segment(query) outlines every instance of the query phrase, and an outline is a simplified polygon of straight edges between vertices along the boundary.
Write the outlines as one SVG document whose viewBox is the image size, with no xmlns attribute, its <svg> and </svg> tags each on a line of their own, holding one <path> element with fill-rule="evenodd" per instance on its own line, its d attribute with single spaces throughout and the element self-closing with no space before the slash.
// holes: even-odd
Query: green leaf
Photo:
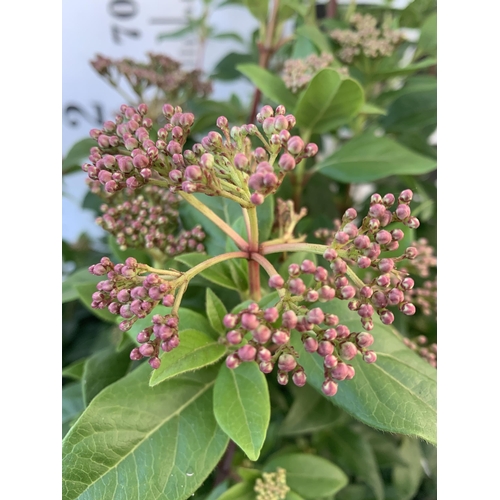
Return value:
<svg viewBox="0 0 500 500">
<path fill-rule="evenodd" d="M 338 428 L 331 432 L 329 437 L 330 449 L 337 463 L 345 469 L 351 470 L 358 478 L 366 483 L 371 489 L 375 495 L 376 500 L 384 500 L 384 489 L 382 479 L 373 450 L 368 440 L 364 439 L 364 437 L 346 427 Z"/>
<path fill-rule="evenodd" d="M 436 407 L 436 371 L 414 352 L 404 345 L 399 334 L 391 327 L 382 324 L 378 318 L 374 316 L 374 328 L 371 332 L 375 340 L 372 348 L 377 354 L 377 361 L 371 365 L 366 363 L 357 355 L 350 363 L 355 369 L 356 375 L 352 380 L 340 382 L 336 396 L 328 399 L 362 422 L 380 430 L 420 437 L 434 444 L 437 440 L 436 429 L 437 412 Z M 304 367 L 309 382 L 320 392 L 324 380 L 323 359 L 316 353 L 312 355 L 304 350 L 299 333 L 292 332 L 293 344 L 300 356 L 300 364 Z M 323 311 L 336 314 L 351 331 L 361 331 L 358 313 L 349 310 L 346 301 L 334 301 L 319 305 Z"/>
<path fill-rule="evenodd" d="M 435 12 L 428 16 L 423 24 L 421 28 L 419 42 L 418 40 L 417 49 L 420 54 L 425 54 L 433 57 L 437 57 L 437 13 Z"/>
<path fill-rule="evenodd" d="M 193 32 L 197 25 L 193 24 L 188 24 L 188 25 L 178 30 L 171 32 L 167 33 L 163 33 L 157 36 L 157 38 L 159 41 L 171 39 L 180 38 L 189 34 Z"/>
<path fill-rule="evenodd" d="M 211 36 L 210 38 L 214 40 L 224 40 L 228 39 L 229 40 L 233 40 L 241 43 L 245 43 L 242 37 L 238 34 L 233 32 L 225 32 L 223 33 L 219 33 Z"/>
<path fill-rule="evenodd" d="M 73 363 L 65 367 L 62 371 L 62 376 L 65 377 L 70 378 L 74 380 L 81 380 L 83 374 L 84 366 L 87 360 L 88 359 L 84 358 Z"/>
<path fill-rule="evenodd" d="M 427 58 L 425 60 L 410 64 L 401 68 L 396 68 L 379 71 L 372 77 L 379 80 L 385 79 L 397 76 L 403 76 L 411 74 L 428 68 L 436 65 L 437 63 L 436 59 Z"/>
<path fill-rule="evenodd" d="M 237 284 L 232 276 L 229 263 L 225 261 L 218 263 L 200 273 L 204 278 L 218 285 L 234 290 L 238 290 Z M 205 254 L 195 253 L 188 253 L 190 254 L 185 254 L 175 257 L 175 259 L 191 268 L 211 258 Z"/>
<path fill-rule="evenodd" d="M 360 110 L 360 114 L 375 115 L 386 115 L 387 111 L 384 109 L 369 103 L 364 103 Z"/>
<path fill-rule="evenodd" d="M 102 391 L 92 402 L 67 435 L 63 442 L 63 500 L 97 500 L 126 498 L 184 500 L 194 493 L 218 463 L 228 443 L 228 439 L 218 426 L 213 415 L 212 389 L 217 371 L 215 367 L 183 375 L 152 388 L 147 386 L 151 369 L 148 364 L 143 364 L 124 378 Z"/>
<path fill-rule="evenodd" d="M 392 476 L 393 484 L 398 493 L 398 500 L 408 500 L 413 499 L 419 488 L 423 475 L 423 470 L 421 464 L 421 452 L 418 440 L 404 437 L 400 449 L 401 457 L 407 462 L 407 466 L 398 464 L 394 466 Z"/>
<path fill-rule="evenodd" d="M 104 278 L 92 275 L 88 270 L 88 268 L 79 269 L 66 278 L 62 283 L 62 302 L 63 304 L 79 298 L 79 295 L 74 285 L 83 284 L 91 284 L 94 288 L 93 292 L 96 291 L 95 287 L 99 281 L 100 281 Z"/>
<path fill-rule="evenodd" d="M 84 402 L 87 407 L 93 398 L 106 387 L 123 377 L 127 372 L 131 364 L 130 351 L 132 347 L 132 343 L 130 341 L 118 352 L 114 346 L 99 351 L 88 358 L 85 364 L 82 377 L 82 383 Z"/>
<path fill-rule="evenodd" d="M 67 174 L 76 171 L 81 170 L 81 165 L 89 156 L 91 148 L 97 145 L 96 141 L 90 138 L 86 138 L 79 141 L 73 145 L 62 162 L 62 170 L 63 174 Z"/>
<path fill-rule="evenodd" d="M 311 499 L 316 500 L 321 497 L 334 494 L 347 485 L 348 479 L 342 470 L 332 463 L 321 457 L 307 454 L 297 453 L 276 456 L 268 461 L 265 465 L 264 471 L 275 471 L 277 467 L 283 467 L 286 471 L 286 483 L 292 490 L 307 499 Z"/>
<path fill-rule="evenodd" d="M 312 388 L 307 385 L 296 392 L 294 401 L 281 426 L 279 432 L 283 436 L 293 436 L 313 433 L 330 427 L 336 423 L 340 416 L 340 410 L 332 405 Z"/>
<path fill-rule="evenodd" d="M 295 112 L 297 126 L 308 130 L 312 133 L 325 133 L 335 129 L 339 126 L 345 124 L 358 113 L 364 102 L 364 93 L 362 87 L 354 80 L 349 78 L 343 79 L 336 70 L 326 68 L 317 73 L 309 83 L 298 103 Z"/>
<path fill-rule="evenodd" d="M 65 436 L 76 419 L 85 408 L 83 400 L 82 386 L 80 382 L 74 382 L 64 386 L 62 390 L 62 435 Z"/>
<path fill-rule="evenodd" d="M 422 134 L 424 129 L 430 130 L 431 133 L 437 126 L 437 93 L 436 89 L 430 89 L 421 91 L 403 94 L 389 105 L 386 116 L 379 123 L 389 132 L 416 132 Z"/>
<path fill-rule="evenodd" d="M 270 419 L 270 402 L 267 382 L 264 375 L 259 369 L 256 363 L 243 363 L 237 368 L 231 371 L 224 363 L 221 367 L 214 387 L 214 413 L 219 425 L 228 435 L 246 454 L 250 460 L 255 461 L 259 458 L 260 451 L 264 442 Z"/>
<path fill-rule="evenodd" d="M 237 79 L 241 77 L 241 73 L 236 68 L 237 64 L 248 63 L 255 63 L 256 61 L 253 54 L 244 54 L 232 52 L 219 61 L 219 62 L 215 67 L 211 76 L 212 79 L 217 79 L 227 81 Z"/>
<path fill-rule="evenodd" d="M 253 16 L 262 23 L 266 23 L 268 14 L 269 6 L 268 0 L 243 0 L 244 4 Z"/>
<path fill-rule="evenodd" d="M 305 17 L 309 11 L 310 7 L 310 5 L 306 2 L 305 4 L 303 1 L 299 0 L 282 0 L 280 3 L 280 7 L 282 5 L 294 10 L 294 11 L 300 15 L 300 16 Z"/>
<path fill-rule="evenodd" d="M 82 283 L 80 284 L 74 285 L 74 288 L 78 294 L 78 296 L 87 309 L 91 312 L 96 316 L 103 320 L 108 322 L 115 323 L 117 316 L 109 312 L 107 308 L 103 309 L 95 309 L 91 307 L 92 299 L 92 295 L 96 290 L 96 284 L 92 283 Z"/>
<path fill-rule="evenodd" d="M 252 82 L 262 93 L 262 94 L 276 103 L 284 105 L 287 108 L 291 110 L 295 107 L 296 99 L 295 97 L 285 85 L 282 79 L 269 71 L 255 64 L 238 64 L 237 69 L 244 75 L 249 78 Z"/>
<path fill-rule="evenodd" d="M 327 53 L 331 54 L 332 50 L 328 39 L 324 33 L 315 25 L 302 25 L 294 31 L 298 34 L 305 37 L 311 41 L 318 48 L 320 52 Z"/>
<path fill-rule="evenodd" d="M 348 183 L 363 183 L 378 180 L 396 174 L 420 175 L 433 171 L 436 167 L 436 161 L 413 152 L 388 137 L 377 137 L 370 130 L 350 140 L 340 149 L 327 158 L 318 163 L 316 167 L 323 174 L 337 181 Z"/>
<path fill-rule="evenodd" d="M 214 330 L 220 333 L 224 333 L 226 329 L 223 324 L 223 317 L 227 314 L 227 310 L 223 303 L 211 289 L 207 287 L 206 292 L 206 313 L 209 321 L 211 325 Z"/>
<path fill-rule="evenodd" d="M 160 355 L 161 363 L 160 367 L 152 372 L 149 384 L 152 387 L 157 385 L 166 380 L 183 373 L 193 371 L 212 364 L 219 360 L 226 353 L 226 347 L 215 341 L 207 334 L 194 329 L 188 329 L 180 332 L 179 337 L 180 341 L 179 346 L 170 352 L 162 352 Z"/>
</svg>

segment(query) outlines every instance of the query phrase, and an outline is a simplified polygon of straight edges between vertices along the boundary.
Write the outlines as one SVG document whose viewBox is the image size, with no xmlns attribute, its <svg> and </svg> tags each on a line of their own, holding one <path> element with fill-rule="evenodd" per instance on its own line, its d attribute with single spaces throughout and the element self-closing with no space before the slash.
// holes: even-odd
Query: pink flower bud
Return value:
<svg viewBox="0 0 500 500">
<path fill-rule="evenodd" d="M 377 360 L 377 356 L 375 352 L 373 351 L 365 351 L 367 352 L 363 353 L 363 360 L 367 363 L 373 363 Z"/>
<path fill-rule="evenodd" d="M 313 337 L 307 337 L 303 342 L 304 347 L 307 352 L 311 353 L 316 352 L 318 348 L 318 344 L 317 340 Z"/>
<path fill-rule="evenodd" d="M 340 349 L 340 354 L 344 359 L 349 360 L 353 359 L 356 355 L 358 351 L 356 346 L 354 343 L 350 342 L 345 342 L 341 344 Z"/>
<path fill-rule="evenodd" d="M 409 206 L 404 204 L 399 204 L 395 212 L 396 216 L 399 220 L 403 220 L 407 219 L 410 215 L 411 211 Z"/>
<path fill-rule="evenodd" d="M 267 308 L 264 312 L 264 320 L 273 323 L 277 320 L 279 316 L 279 312 L 277 308 L 275 307 L 269 307 L 271 308 Z"/>
<path fill-rule="evenodd" d="M 317 351 L 319 355 L 323 357 L 327 355 L 332 354 L 334 350 L 334 347 L 332 343 L 328 341 L 320 341 L 318 345 L 318 349 Z"/>
<path fill-rule="evenodd" d="M 278 372 L 277 379 L 278 383 L 281 385 L 285 385 L 288 383 L 289 377 L 287 372 Z"/>
<path fill-rule="evenodd" d="M 356 339 L 357 345 L 361 348 L 365 348 L 370 346 L 373 344 L 374 340 L 373 336 L 370 334 L 365 332 L 361 332 L 357 334 Z"/>
<path fill-rule="evenodd" d="M 399 308 L 402 313 L 406 315 L 414 315 L 416 312 L 416 308 L 414 305 L 414 304 L 407 302 L 403 303 L 402 303 Z"/>
<path fill-rule="evenodd" d="M 328 261 L 332 261 L 337 258 L 338 255 L 336 251 L 332 248 L 327 248 L 322 256 Z"/>
<path fill-rule="evenodd" d="M 292 355 L 287 353 L 282 353 L 278 359 L 278 366 L 279 370 L 286 372 L 289 372 L 294 370 L 297 365 L 297 363 L 295 359 Z"/>
<path fill-rule="evenodd" d="M 247 344 L 243 346 L 237 351 L 238 355 L 238 356 L 241 360 L 242 361 L 247 362 L 254 361 L 256 356 L 257 352 L 256 348 L 249 344 Z"/>
<path fill-rule="evenodd" d="M 251 332 L 253 338 L 257 343 L 264 344 L 270 339 L 271 335 L 271 331 L 267 326 L 263 325 L 259 325 L 258 327 Z"/>
<path fill-rule="evenodd" d="M 284 312 L 282 316 L 282 324 L 284 328 L 290 329 L 290 330 L 295 328 L 297 324 L 297 317 L 294 311 L 289 310 L 289 311 Z"/>
<path fill-rule="evenodd" d="M 226 328 L 231 329 L 235 327 L 237 325 L 238 321 L 238 317 L 237 315 L 229 313 L 225 315 L 223 319 L 223 323 Z"/>
<path fill-rule="evenodd" d="M 324 366 L 329 369 L 335 368 L 336 367 L 338 363 L 338 359 L 332 354 L 330 354 L 324 357 Z"/>
<path fill-rule="evenodd" d="M 337 392 L 338 388 L 338 386 L 334 381 L 330 380 L 325 380 L 325 381 L 322 385 L 322 391 L 325 395 L 330 397 L 334 396 Z"/>
<path fill-rule="evenodd" d="M 271 373 L 274 367 L 273 363 L 269 361 L 261 361 L 259 364 L 259 369 L 262 373 L 266 374 Z"/>
<path fill-rule="evenodd" d="M 348 371 L 347 364 L 342 362 L 343 361 L 339 361 L 336 367 L 332 370 L 331 374 L 333 378 L 340 381 L 345 379 L 348 373 Z"/>
<path fill-rule="evenodd" d="M 305 372 L 302 370 L 298 370 L 293 374 L 292 379 L 293 381 L 296 386 L 301 387 L 305 385 L 306 384 L 306 380 L 307 378 Z"/>
<path fill-rule="evenodd" d="M 274 289 L 282 288 L 284 285 L 284 279 L 279 275 L 275 275 L 270 277 L 268 284 L 270 288 L 276 288 Z"/>
<path fill-rule="evenodd" d="M 229 343 L 233 345 L 236 345 L 242 342 L 242 333 L 236 330 L 231 330 L 226 334 L 226 338 Z"/>
<path fill-rule="evenodd" d="M 130 359 L 133 360 L 139 360 L 143 358 L 143 355 L 140 353 L 139 348 L 133 348 L 130 354 Z"/>
<path fill-rule="evenodd" d="M 302 139 L 300 137 L 296 136 L 291 136 L 287 143 L 287 147 L 289 152 L 294 155 L 299 155 L 304 149 L 304 143 Z"/>
<path fill-rule="evenodd" d="M 251 195 L 250 200 L 254 205 L 259 205 L 263 204 L 265 199 L 263 195 L 259 193 L 256 192 Z"/>
<path fill-rule="evenodd" d="M 272 341 L 277 345 L 283 345 L 289 342 L 290 338 L 290 334 L 288 331 L 282 330 L 277 330 L 273 333 L 272 337 Z"/>
<path fill-rule="evenodd" d="M 238 356 L 234 353 L 229 355 L 226 359 L 226 366 L 230 369 L 234 369 L 238 367 L 241 363 L 241 361 Z"/>
<path fill-rule="evenodd" d="M 247 330 L 252 330 L 256 329 L 259 325 L 259 321 L 257 317 L 253 314 L 249 313 L 243 313 L 241 317 L 241 325 Z"/>
</svg>

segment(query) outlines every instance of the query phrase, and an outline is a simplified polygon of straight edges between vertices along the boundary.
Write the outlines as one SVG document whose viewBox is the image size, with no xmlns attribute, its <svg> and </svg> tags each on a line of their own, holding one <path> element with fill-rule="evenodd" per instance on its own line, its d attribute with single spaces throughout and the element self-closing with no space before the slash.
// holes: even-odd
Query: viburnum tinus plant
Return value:
<svg viewBox="0 0 500 500">
<path fill-rule="evenodd" d="M 436 427 L 436 276 L 433 148 L 414 137 L 434 132 L 408 112 L 408 103 L 427 99 L 433 76 L 425 72 L 435 64 L 427 45 L 410 43 L 399 28 L 420 22 L 417 15 L 432 17 L 433 10 L 388 12 L 341 10 L 320 22 L 310 5 L 295 9 L 276 1 L 248 7 L 262 24 L 256 39 L 258 62 L 233 67 L 257 85 L 249 108 L 233 96 L 228 104 L 177 90 L 166 68 L 146 67 L 129 59 L 115 63 L 100 55 L 95 61 L 142 81 L 146 90 L 168 80 L 172 102 L 128 102 L 83 141 L 88 155 L 82 166 L 90 192 L 85 202 L 108 237 L 97 243 L 83 237 L 75 244 L 64 243 L 65 261 L 78 267 L 63 284 L 67 336 L 65 350 L 63 494 L 65 499 L 255 499 L 259 500 L 382 499 L 434 498 Z M 283 33 L 283 23 L 294 17 L 297 35 L 289 40 Z M 417 60 L 401 67 L 402 50 L 412 50 Z M 76 153 L 70 153 L 62 165 L 72 172 Z M 178 67 L 175 61 L 155 55 L 155 60 Z M 221 61 L 213 79 L 228 62 Z"/>
</svg>

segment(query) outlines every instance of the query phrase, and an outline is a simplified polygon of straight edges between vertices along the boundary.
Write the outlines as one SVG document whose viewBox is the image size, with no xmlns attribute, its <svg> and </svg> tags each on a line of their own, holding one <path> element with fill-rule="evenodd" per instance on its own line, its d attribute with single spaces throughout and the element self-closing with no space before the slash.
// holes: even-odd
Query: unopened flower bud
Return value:
<svg viewBox="0 0 500 500">
<path fill-rule="evenodd" d="M 322 385 L 322 392 L 327 396 L 333 396 L 337 393 L 338 387 L 338 386 L 334 381 L 330 380 L 326 380 Z"/>
<path fill-rule="evenodd" d="M 318 344 L 317 340 L 313 337 L 307 337 L 303 342 L 304 348 L 307 352 L 311 353 L 316 352 L 318 348 Z"/>
<path fill-rule="evenodd" d="M 345 342 L 341 344 L 340 349 L 340 354 L 344 359 L 349 360 L 353 359 L 356 355 L 358 351 L 356 346 L 354 343 L 350 342 Z"/>
<path fill-rule="evenodd" d="M 288 331 L 282 330 L 277 330 L 273 333 L 272 337 L 272 341 L 277 345 L 283 345 L 289 342 L 290 338 L 290 334 Z"/>
<path fill-rule="evenodd" d="M 293 382 L 296 386 L 301 387 L 305 385 L 306 383 L 307 378 L 305 372 L 302 370 L 298 370 L 293 374 L 292 378 Z"/>
<path fill-rule="evenodd" d="M 293 371 L 297 365 L 297 363 L 295 359 L 292 355 L 287 353 L 282 353 L 278 359 L 278 367 L 281 371 L 288 372 Z"/>
<path fill-rule="evenodd" d="M 367 352 L 363 353 L 363 360 L 367 363 L 373 363 L 377 360 L 377 356 L 375 352 L 373 351 L 365 351 Z"/>
<path fill-rule="evenodd" d="M 241 363 L 241 361 L 237 355 L 233 353 L 234 354 L 230 354 L 226 359 L 226 366 L 230 369 L 234 369 L 238 367 Z"/>
<path fill-rule="evenodd" d="M 242 361 L 247 362 L 254 361 L 256 356 L 257 352 L 256 348 L 249 344 L 247 344 L 243 346 L 237 351 L 238 355 L 238 356 L 241 360 Z"/>
<path fill-rule="evenodd" d="M 274 289 L 282 288 L 284 285 L 284 279 L 279 275 L 274 275 L 270 277 L 268 284 L 270 288 L 276 288 Z"/>
</svg>

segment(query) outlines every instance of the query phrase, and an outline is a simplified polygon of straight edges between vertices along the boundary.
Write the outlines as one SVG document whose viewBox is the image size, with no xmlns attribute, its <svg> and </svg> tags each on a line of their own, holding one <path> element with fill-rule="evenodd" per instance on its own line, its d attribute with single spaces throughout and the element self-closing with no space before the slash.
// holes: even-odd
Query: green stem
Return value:
<svg viewBox="0 0 500 500">
<path fill-rule="evenodd" d="M 258 302 L 261 298 L 260 281 L 260 272 L 259 263 L 254 260 L 249 260 L 249 281 L 250 295 L 253 300 Z M 249 252 L 258 252 L 259 248 L 259 240 L 258 223 L 256 207 L 253 207 L 247 210 L 248 214 L 250 231 L 249 242 Z"/>
<path fill-rule="evenodd" d="M 174 315 L 178 315 L 178 310 L 180 306 L 182 298 L 188 286 L 188 282 L 186 281 L 179 289 L 175 298 L 175 299 L 171 312 Z"/>
<path fill-rule="evenodd" d="M 261 254 L 265 255 L 273 253 L 306 251 L 317 254 L 323 255 L 324 251 L 329 247 L 326 245 L 307 243 L 287 243 L 268 245 L 264 243 L 261 247 Z M 366 285 L 362 281 L 348 265 L 347 268 L 347 275 L 358 287 L 362 287 Z M 344 256 L 340 255 L 342 251 L 338 250 L 340 256 Z"/>
<path fill-rule="evenodd" d="M 246 252 L 249 248 L 249 244 L 231 227 L 204 204 L 195 197 L 181 191 L 179 193 L 182 197 L 185 200 L 210 220 L 234 241 L 239 249 Z"/>
<path fill-rule="evenodd" d="M 195 266 L 185 273 L 179 278 L 172 282 L 172 286 L 175 287 L 181 285 L 190 281 L 193 277 L 216 264 L 224 261 L 236 258 L 244 258 L 248 259 L 248 252 L 228 252 L 209 259 Z"/>
<path fill-rule="evenodd" d="M 325 245 L 308 243 L 282 243 L 269 245 L 265 243 L 261 245 L 261 254 L 264 255 L 275 253 L 288 252 L 295 252 L 306 251 L 322 255 L 329 246 Z"/>
</svg>

